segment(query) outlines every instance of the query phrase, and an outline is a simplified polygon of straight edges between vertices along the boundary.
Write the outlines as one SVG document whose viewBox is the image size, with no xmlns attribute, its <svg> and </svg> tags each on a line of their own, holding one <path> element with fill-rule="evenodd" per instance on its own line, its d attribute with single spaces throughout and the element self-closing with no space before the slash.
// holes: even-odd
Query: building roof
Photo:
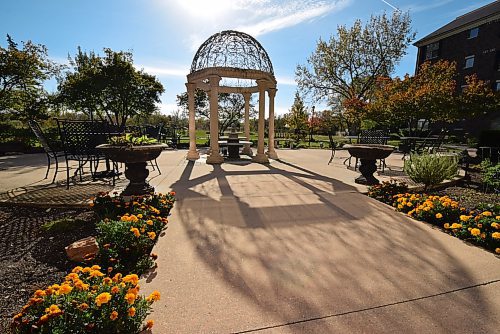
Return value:
<svg viewBox="0 0 500 334">
<path fill-rule="evenodd" d="M 456 19 L 414 43 L 415 46 L 421 46 L 426 44 L 437 37 L 441 36 L 464 27 L 480 21 L 488 21 L 488 19 L 500 14 L 500 0 L 497 0 L 493 2 L 477 9 L 460 16 L 456 18 Z"/>
</svg>

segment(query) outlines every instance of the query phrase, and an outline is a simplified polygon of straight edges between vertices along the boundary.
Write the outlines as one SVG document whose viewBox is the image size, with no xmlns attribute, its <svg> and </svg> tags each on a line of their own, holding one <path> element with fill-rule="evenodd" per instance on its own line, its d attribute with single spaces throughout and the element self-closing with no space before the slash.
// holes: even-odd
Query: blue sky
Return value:
<svg viewBox="0 0 500 334">
<path fill-rule="evenodd" d="M 294 73 L 297 64 L 304 64 L 313 51 L 319 38 L 327 39 L 336 32 L 336 27 L 342 24 L 351 25 L 356 18 L 366 21 L 372 14 L 390 13 L 394 8 L 409 10 L 418 39 L 437 29 L 460 15 L 491 2 L 474 0 L 316 0 L 114 0 L 1 0 L 0 5 L 0 45 L 6 46 L 5 35 L 10 34 L 16 42 L 29 40 L 46 45 L 51 59 L 64 64 L 68 54 L 74 55 L 78 46 L 87 51 L 93 50 L 101 54 L 104 46 L 116 50 L 129 50 L 133 52 L 135 65 L 158 77 L 167 91 L 162 96 L 161 112 L 169 114 L 176 109 L 175 96 L 185 90 L 186 75 L 198 47 L 214 33 L 228 29 L 246 32 L 258 39 L 270 56 L 278 82 L 278 92 L 276 98 L 276 110 L 279 115 L 287 112 L 292 104 L 295 90 Z M 417 50 L 413 45 L 407 49 L 408 54 L 397 67 L 395 75 L 413 74 Z M 48 90 L 55 90 L 55 83 L 48 83 Z"/>
</svg>

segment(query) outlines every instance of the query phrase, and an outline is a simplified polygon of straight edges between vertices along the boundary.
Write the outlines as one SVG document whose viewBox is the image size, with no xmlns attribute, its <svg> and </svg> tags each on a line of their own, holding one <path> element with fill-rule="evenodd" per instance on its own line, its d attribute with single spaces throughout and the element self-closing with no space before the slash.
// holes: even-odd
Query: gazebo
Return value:
<svg viewBox="0 0 500 334">
<path fill-rule="evenodd" d="M 250 135 L 249 113 L 251 96 L 255 93 L 259 94 L 258 142 L 256 154 L 252 160 L 259 163 L 269 163 L 269 158 L 276 159 L 277 154 L 274 148 L 274 101 L 277 82 L 274 75 L 272 64 L 266 51 L 256 39 L 246 33 L 229 30 L 212 35 L 200 46 L 193 60 L 186 84 L 188 96 L 189 122 L 189 136 L 190 142 L 187 160 L 195 160 L 199 158 L 199 154 L 196 149 L 195 120 L 195 95 L 196 89 L 201 89 L 209 93 L 210 109 L 210 148 L 207 163 L 214 164 L 220 164 L 225 159 L 219 154 L 218 117 L 218 93 L 235 93 L 242 94 L 245 102 L 244 134 L 248 139 Z M 269 132 L 267 156 L 264 151 L 265 115 L 265 99 L 266 91 L 269 97 Z M 243 149 L 244 154 L 253 154 L 248 144 Z"/>
</svg>

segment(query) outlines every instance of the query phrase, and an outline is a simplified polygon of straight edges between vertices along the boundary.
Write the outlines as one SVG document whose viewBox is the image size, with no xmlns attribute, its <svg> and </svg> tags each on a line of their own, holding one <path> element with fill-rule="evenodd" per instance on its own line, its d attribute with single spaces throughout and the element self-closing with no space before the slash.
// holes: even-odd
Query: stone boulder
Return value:
<svg viewBox="0 0 500 334">
<path fill-rule="evenodd" d="M 68 257 L 71 261 L 78 262 L 84 262 L 89 259 L 93 258 L 98 254 L 99 248 L 95 237 L 87 237 L 74 242 L 65 248 Z"/>
</svg>

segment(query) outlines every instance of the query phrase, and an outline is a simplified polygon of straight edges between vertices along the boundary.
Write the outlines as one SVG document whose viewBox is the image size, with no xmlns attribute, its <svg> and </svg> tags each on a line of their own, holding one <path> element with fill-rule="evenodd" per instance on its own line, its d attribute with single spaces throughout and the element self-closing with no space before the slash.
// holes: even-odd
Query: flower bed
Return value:
<svg viewBox="0 0 500 334">
<path fill-rule="evenodd" d="M 18 314 L 14 316 L 13 326 L 16 332 L 23 333 L 136 333 L 145 328 L 152 328 L 152 320 L 143 327 L 143 322 L 150 312 L 152 303 L 160 299 L 160 294 L 156 291 L 146 298 L 139 294 L 138 276 L 134 274 L 123 276 L 118 273 L 111 278 L 101 272 L 101 267 L 95 265 L 91 267 L 75 267 L 62 283 L 50 286 L 43 290 L 37 290 Z"/>
<path fill-rule="evenodd" d="M 368 195 L 394 207 L 397 211 L 402 212 L 415 219 L 426 222 L 440 227 L 449 234 L 468 241 L 500 254 L 500 205 L 480 205 L 473 210 L 468 210 L 458 202 L 447 196 L 439 196 L 406 192 L 395 194 L 395 190 L 405 189 L 405 185 L 386 182 L 370 188 Z"/>
<path fill-rule="evenodd" d="M 175 192 L 164 194 L 158 194 L 136 197 L 126 200 L 115 193 L 113 197 L 106 193 L 100 193 L 93 200 L 91 205 L 100 220 L 97 224 L 99 251 L 96 257 L 87 257 L 88 263 L 99 263 L 86 267 L 76 266 L 61 284 L 54 284 L 43 290 L 37 290 L 18 314 L 14 316 L 12 328 L 17 333 L 137 333 L 143 329 L 153 327 L 152 319 L 143 327 L 143 322 L 151 310 L 151 303 L 160 299 L 160 294 L 156 291 L 146 298 L 139 295 L 138 275 L 152 266 L 156 257 L 151 251 L 161 233 L 166 229 L 169 215 L 175 201 Z M 100 268 L 107 268 L 105 274 Z"/>
</svg>

